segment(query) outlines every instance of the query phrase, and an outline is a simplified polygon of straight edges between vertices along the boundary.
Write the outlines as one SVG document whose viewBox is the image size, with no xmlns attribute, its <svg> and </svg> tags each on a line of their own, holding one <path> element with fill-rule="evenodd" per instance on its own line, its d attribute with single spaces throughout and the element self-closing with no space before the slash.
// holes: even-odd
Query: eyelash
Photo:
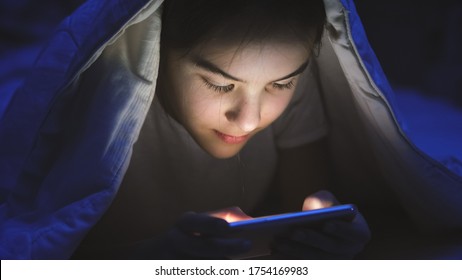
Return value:
<svg viewBox="0 0 462 280">
<path fill-rule="evenodd" d="M 220 93 L 227 93 L 233 90 L 234 88 L 234 84 L 232 84 L 224 86 L 218 86 L 209 82 L 208 81 L 204 79 L 204 83 L 206 87 Z M 272 87 L 275 89 L 280 90 L 288 90 L 293 88 L 295 84 L 293 79 L 291 81 L 285 84 L 272 83 Z"/>
<path fill-rule="evenodd" d="M 225 86 L 218 86 L 211 83 L 204 79 L 204 83 L 206 87 L 220 93 L 223 92 L 223 93 L 227 93 L 233 90 L 234 88 L 234 84 L 227 85 Z"/>
<path fill-rule="evenodd" d="M 292 89 L 294 86 L 295 85 L 294 80 L 291 80 L 291 81 L 285 84 L 283 84 L 273 83 L 272 86 L 274 89 L 283 90 L 288 89 Z"/>
</svg>

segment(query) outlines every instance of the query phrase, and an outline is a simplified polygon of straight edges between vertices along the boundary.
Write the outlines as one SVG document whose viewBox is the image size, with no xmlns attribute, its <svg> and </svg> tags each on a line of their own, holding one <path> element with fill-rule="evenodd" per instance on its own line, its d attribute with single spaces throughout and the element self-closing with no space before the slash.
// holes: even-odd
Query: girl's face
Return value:
<svg viewBox="0 0 462 280">
<path fill-rule="evenodd" d="M 167 52 L 165 68 L 165 80 L 161 80 L 165 98 L 172 114 L 185 128 L 202 148 L 211 155 L 217 158 L 228 158 L 237 154 L 252 136 L 268 126 L 282 114 L 292 97 L 300 74 L 306 67 L 310 52 L 302 45 L 278 43 L 274 44 L 256 44 L 243 47 L 221 47 L 207 46 L 199 51 L 193 51 L 185 55 L 173 51 Z"/>
</svg>

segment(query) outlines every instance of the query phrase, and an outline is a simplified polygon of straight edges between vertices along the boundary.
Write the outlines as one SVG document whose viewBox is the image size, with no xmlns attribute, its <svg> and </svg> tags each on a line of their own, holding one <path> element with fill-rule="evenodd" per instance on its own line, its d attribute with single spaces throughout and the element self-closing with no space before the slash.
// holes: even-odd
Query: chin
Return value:
<svg viewBox="0 0 462 280">
<path fill-rule="evenodd" d="M 219 159 L 228 159 L 233 157 L 238 154 L 240 150 L 239 150 L 235 152 L 212 152 L 206 151 L 213 157 Z"/>
<path fill-rule="evenodd" d="M 204 150 L 210 155 L 215 158 L 220 159 L 226 159 L 231 158 L 235 156 L 239 153 L 243 146 L 239 147 L 215 147 L 211 148 L 203 147 Z"/>
</svg>

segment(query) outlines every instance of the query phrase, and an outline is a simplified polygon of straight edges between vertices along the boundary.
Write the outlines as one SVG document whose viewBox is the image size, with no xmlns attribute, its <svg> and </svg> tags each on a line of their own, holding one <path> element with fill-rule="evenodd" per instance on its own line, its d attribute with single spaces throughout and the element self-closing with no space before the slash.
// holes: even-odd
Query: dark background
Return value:
<svg viewBox="0 0 462 280">
<path fill-rule="evenodd" d="M 415 88 L 423 94 L 445 98 L 449 101 L 462 106 L 462 100 L 460 96 L 462 91 L 462 30 L 462 1 L 450 0 L 428 1 L 393 0 L 382 1 L 356 0 L 357 11 L 362 20 L 370 42 L 389 80 L 395 88 L 402 87 L 410 87 Z"/>
</svg>

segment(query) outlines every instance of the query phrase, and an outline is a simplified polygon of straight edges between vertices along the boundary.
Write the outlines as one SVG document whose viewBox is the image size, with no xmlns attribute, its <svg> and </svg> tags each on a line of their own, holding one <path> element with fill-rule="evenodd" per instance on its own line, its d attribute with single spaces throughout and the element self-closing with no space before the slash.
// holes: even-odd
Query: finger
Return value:
<svg viewBox="0 0 462 280">
<path fill-rule="evenodd" d="M 187 212 L 181 216 L 176 225 L 179 229 L 186 233 L 190 234 L 203 235 L 218 235 L 226 233 L 229 229 L 229 224 L 225 220 L 204 214 L 199 214 L 192 212 Z"/>
<path fill-rule="evenodd" d="M 332 193 L 329 193 L 331 192 L 325 190 L 321 190 L 305 198 L 302 209 L 303 211 L 324 208 L 339 204 L 339 203 Z"/>
<path fill-rule="evenodd" d="M 228 208 L 222 209 L 217 211 L 209 212 L 205 213 L 208 215 L 226 220 L 229 223 L 236 221 L 247 220 L 252 218 L 246 214 L 238 207 L 230 207 Z"/>
<path fill-rule="evenodd" d="M 245 253 L 252 247 L 250 241 L 244 239 L 230 238 L 207 237 L 199 236 L 192 236 L 175 229 L 170 231 L 168 236 L 176 251 L 180 252 L 185 255 L 194 256 L 204 258 L 223 258 L 227 256 Z"/>
</svg>

